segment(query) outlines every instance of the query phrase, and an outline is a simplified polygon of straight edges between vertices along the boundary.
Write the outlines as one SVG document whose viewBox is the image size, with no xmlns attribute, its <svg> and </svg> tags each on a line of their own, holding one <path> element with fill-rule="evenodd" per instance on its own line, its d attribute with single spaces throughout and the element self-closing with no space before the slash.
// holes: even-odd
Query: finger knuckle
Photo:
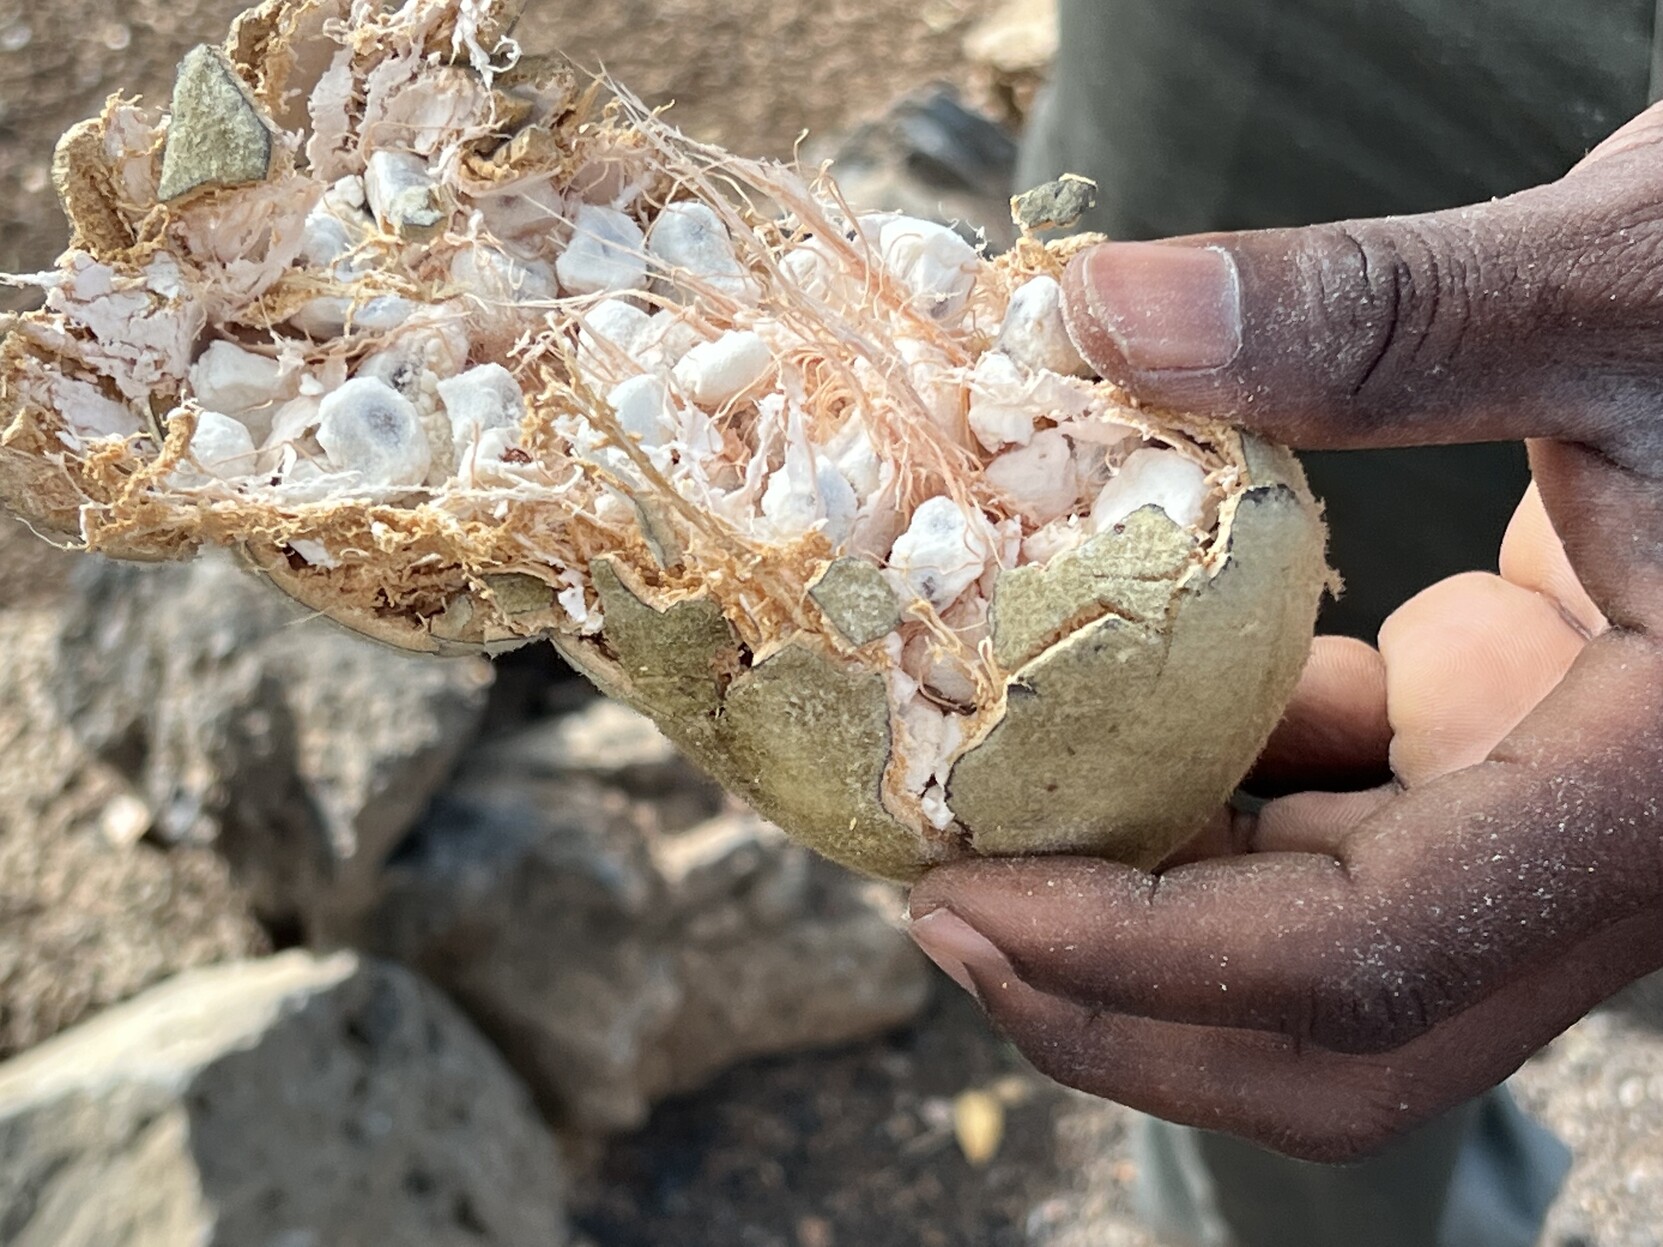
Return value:
<svg viewBox="0 0 1663 1247">
<path fill-rule="evenodd" d="M 1395 1051 L 1425 1034 L 1447 1014 L 1446 997 L 1435 978 L 1417 969 L 1369 958 L 1343 972 L 1322 977 L 1311 985 L 1304 1037 L 1331 1051 L 1348 1055 L 1384 1055 Z"/>
<path fill-rule="evenodd" d="M 1663 339 L 1655 329 L 1663 319 L 1663 170 L 1654 154 L 1647 161 L 1601 160 L 1561 182 L 1504 201 L 1500 219 L 1512 226 L 1495 247 L 1519 272 L 1518 324 L 1513 334 L 1510 376 L 1527 379 L 1536 391 L 1577 395 L 1558 420 L 1557 436 L 1633 444 L 1645 460 L 1656 462 L 1655 412 L 1663 392 Z"/>
<path fill-rule="evenodd" d="M 1663 361 L 1663 351 L 1654 329 L 1663 314 L 1663 179 L 1654 184 L 1628 186 L 1624 192 L 1565 214 L 1544 247 L 1555 259 L 1555 278 L 1550 286 L 1551 297 L 1544 300 L 1544 320 L 1579 367 L 1600 362 L 1596 355 L 1613 355 L 1630 364 L 1640 359 L 1655 364 Z M 1597 340 L 1597 353 L 1582 348 L 1592 334 Z"/>
<path fill-rule="evenodd" d="M 1415 391 L 1455 373 L 1467 348 L 1480 289 L 1488 295 L 1505 279 L 1462 231 L 1444 220 L 1364 222 L 1331 226 L 1318 234 L 1308 252 L 1308 288 L 1314 295 L 1326 339 L 1343 345 L 1331 358 L 1331 387 L 1339 400 L 1369 411 L 1391 412 Z"/>
</svg>

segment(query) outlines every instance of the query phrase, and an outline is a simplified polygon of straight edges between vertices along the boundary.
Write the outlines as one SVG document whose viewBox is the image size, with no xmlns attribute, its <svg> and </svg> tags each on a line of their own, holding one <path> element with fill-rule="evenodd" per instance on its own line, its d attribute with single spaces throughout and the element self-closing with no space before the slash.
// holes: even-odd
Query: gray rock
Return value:
<svg viewBox="0 0 1663 1247">
<path fill-rule="evenodd" d="M 452 1005 L 405 971 L 343 955 L 321 960 L 295 952 L 273 959 L 192 971 L 0 1067 L 0 1246 L 9 1247 L 363 1247 L 391 1242 L 407 1247 L 549 1247 L 566 1242 L 559 1157 L 521 1085 Z"/>
<path fill-rule="evenodd" d="M 680 756 L 674 746 L 650 720 L 618 702 L 597 698 L 575 713 L 544 720 L 493 744 L 486 760 L 496 769 L 544 778 L 587 776 L 615 783 L 639 795 L 657 795 L 699 785 L 698 774 Z"/>
<path fill-rule="evenodd" d="M 273 127 L 224 53 L 218 48 L 202 44 L 186 54 L 180 66 L 172 99 L 172 116 L 164 151 L 158 198 L 164 204 L 204 187 L 225 187 L 262 181 L 270 175 L 275 147 Z"/>
<path fill-rule="evenodd" d="M 58 611 L 46 606 L 18 607 L 8 602 L 0 612 L 0 719 L 0 983 L 0 1060 L 43 1041 L 95 1012 L 194 966 L 257 955 L 267 950 L 265 938 L 221 859 L 208 850 L 164 850 L 150 842 L 134 843 L 150 816 L 119 778 L 87 755 L 57 715 L 48 660 L 62 624 Z"/>
<path fill-rule="evenodd" d="M 654 1073 L 665 1091 L 691 1091 L 729 1066 L 751 1058 L 836 1045 L 872 1036 L 911 1021 L 928 1000 L 931 976 L 921 955 L 902 931 L 900 896 L 892 886 L 862 880 L 790 843 L 778 829 L 749 813 L 724 818 L 658 845 L 654 857 L 673 902 L 676 925 L 667 933 L 675 954 L 683 1002 L 672 1027 L 657 1037 Z"/>
<path fill-rule="evenodd" d="M 590 724 L 607 723 L 612 750 L 581 747 L 574 728 L 543 727 L 479 747 L 386 871 L 382 903 L 355 932 L 354 943 L 417 967 L 456 998 L 529 1082 L 552 1116 L 581 1129 L 620 1130 L 640 1124 L 657 1098 L 696 1088 L 718 1072 L 748 1058 L 845 1042 L 905 1023 L 922 1007 L 929 987 L 925 964 L 895 923 L 896 894 L 819 861 L 753 815 L 724 812 L 713 790 L 677 801 L 640 801 L 595 759 L 596 751 L 627 773 L 658 754 L 633 712 L 611 706 L 582 717 Z M 695 826 L 686 816 L 702 800 L 706 819 Z"/>
<path fill-rule="evenodd" d="M 324 939 L 370 903 L 381 864 L 443 783 L 482 716 L 492 673 L 483 660 L 445 661 L 410 658 L 317 620 L 222 559 L 207 558 L 188 566 L 149 568 L 93 563 L 80 572 L 55 659 L 54 684 L 65 719 L 82 742 L 129 777 L 155 816 L 153 835 L 167 844 L 212 845 L 228 859 L 268 923 Z"/>
</svg>

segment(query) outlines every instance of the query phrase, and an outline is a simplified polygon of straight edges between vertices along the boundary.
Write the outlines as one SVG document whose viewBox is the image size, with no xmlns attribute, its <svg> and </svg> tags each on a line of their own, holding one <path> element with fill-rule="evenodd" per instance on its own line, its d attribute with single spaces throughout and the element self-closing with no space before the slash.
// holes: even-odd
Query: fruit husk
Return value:
<svg viewBox="0 0 1663 1247">
<path fill-rule="evenodd" d="M 752 665 L 717 607 L 698 597 L 656 607 L 645 590 L 606 570 L 596 574 L 609 623 L 597 639 L 555 638 L 563 655 L 602 689 L 650 715 L 679 747 L 792 835 L 845 866 L 890 879 L 912 881 L 934 862 L 965 855 L 1086 854 L 1154 867 L 1222 806 L 1265 744 L 1302 672 L 1327 569 L 1322 525 L 1297 463 L 1288 452 L 1243 438 L 1254 483 L 1232 501 L 1215 567 L 1194 566 L 1178 528 L 1152 507 L 1136 513 L 1111 538 L 1119 556 L 1095 580 L 1094 621 L 1068 631 L 1010 674 L 999 709 L 953 769 L 946 796 L 963 829 L 946 842 L 913 830 L 888 812 L 883 791 L 893 743 L 885 683 L 803 633 Z"/>
<path fill-rule="evenodd" d="M 15 334 L 0 343 L 0 500 L 42 531 L 124 559 L 186 558 L 204 544 L 234 548 L 252 570 L 316 613 L 390 646 L 437 656 L 498 652 L 545 638 L 604 691 L 648 713 L 680 747 L 786 831 L 836 861 L 874 876 L 909 882 L 934 864 L 979 854 L 1083 853 L 1151 867 L 1197 830 L 1231 793 L 1268 738 L 1302 671 L 1327 572 L 1321 514 L 1292 455 L 1247 435 L 1171 413 L 1136 412 L 1146 429 L 1178 428 L 1210 445 L 1235 471 L 1212 536 L 1201 545 L 1152 507 L 1050 564 L 1002 572 L 992 599 L 991 670 L 1003 674 L 967 720 L 969 736 L 945 786 L 956 823 L 941 831 L 920 818 L 917 795 L 899 790 L 901 740 L 886 678 L 882 639 L 913 606 L 885 596 L 877 564 L 842 556 L 814 536 L 759 563 L 742 550 L 714 577 L 688 571 L 670 537 L 703 539 L 697 525 L 643 503 L 641 532 L 623 543 L 580 532 L 574 538 L 606 621 L 598 636 L 579 636 L 557 606 L 551 570 L 526 559 L 527 536 L 548 520 L 515 506 L 496 524 L 460 523 L 424 509 L 325 503 L 290 513 L 233 501 L 184 512 L 165 498 L 165 476 L 186 454 L 192 420 L 176 418 L 158 431 L 159 449 L 148 461 L 118 449 L 76 459 L 54 443 L 52 416 L 21 401 L 6 380 L 35 346 Z M 155 219 L 120 201 L 102 144 L 109 111 L 66 135 L 54 173 L 77 245 L 103 261 L 135 261 L 155 245 Z M 318 26 L 332 4 L 267 0 L 206 63 L 238 67 L 251 98 L 275 113 L 287 78 L 299 71 L 281 36 Z M 572 102 L 560 130 L 528 132 L 469 166 L 482 179 L 576 164 L 578 147 L 627 149 L 638 137 L 610 116 L 598 122 L 564 69 Z M 1056 274 L 1089 237 L 1045 244 L 1028 237 L 988 269 L 988 281 L 1006 292 L 1035 274 Z M 373 557 L 340 569 L 306 565 L 289 543 L 323 538 Z M 736 586 L 768 576 L 763 615 L 736 609 Z"/>
</svg>

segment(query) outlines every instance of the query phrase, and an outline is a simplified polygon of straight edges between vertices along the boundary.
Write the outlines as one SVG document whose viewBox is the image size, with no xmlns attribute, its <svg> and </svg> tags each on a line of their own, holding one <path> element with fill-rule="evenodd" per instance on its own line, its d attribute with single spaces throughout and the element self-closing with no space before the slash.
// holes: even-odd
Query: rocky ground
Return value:
<svg viewBox="0 0 1663 1247">
<path fill-rule="evenodd" d="M 577 1216 L 598 1244 L 641 1247 L 673 1242 L 686 1247 L 821 1247 L 828 1244 L 1023 1247 L 1161 1247 L 1137 1222 L 1132 1197 L 1138 1169 L 1129 1149 L 1133 1115 L 1042 1081 L 1013 1052 L 990 1036 L 969 1004 L 944 996 L 914 1026 L 880 1041 L 821 1056 L 768 1061 L 732 1072 L 701 1094 L 664 1104 L 641 1132 L 612 1144 L 597 1175 L 580 1188 Z M 1513 1083 L 1520 1101 L 1573 1147 L 1575 1165 L 1541 1240 L 1545 1247 L 1658 1247 L 1663 1233 L 1663 993 L 1638 993 L 1590 1017 L 1530 1063 Z M 979 1167 L 968 1159 L 954 1132 L 955 1104 L 967 1093 L 1001 1105 L 1004 1131 L 995 1158 Z"/>
<path fill-rule="evenodd" d="M 931 974 L 893 924 L 898 898 L 810 860 L 687 771 L 646 724 L 592 697 L 544 652 L 483 666 L 414 664 L 306 619 L 222 566 L 114 570 L 57 553 L 8 521 L 0 525 L 0 1059 L 0 1185 L 0 1247 L 377 1241 L 647 1247 L 957 1247 L 1147 1247 L 1131 1209 L 1130 1114 L 1043 1083 Z M 526 40 L 600 62 L 699 132 L 753 151 L 788 152 L 803 129 L 843 129 L 936 75 L 965 77 L 961 41 L 992 0 L 624 0 L 608 5 L 532 0 Z M 181 47 L 219 31 L 239 0 L 0 2 L 0 270 L 46 261 L 61 238 L 44 184 L 52 137 L 118 86 L 164 91 Z M 1520 1097 L 1575 1147 L 1578 1163 L 1544 1240 L 1555 1247 L 1647 1247 L 1663 1234 L 1663 990 L 1636 991 L 1575 1028 L 1520 1074 Z"/>
</svg>

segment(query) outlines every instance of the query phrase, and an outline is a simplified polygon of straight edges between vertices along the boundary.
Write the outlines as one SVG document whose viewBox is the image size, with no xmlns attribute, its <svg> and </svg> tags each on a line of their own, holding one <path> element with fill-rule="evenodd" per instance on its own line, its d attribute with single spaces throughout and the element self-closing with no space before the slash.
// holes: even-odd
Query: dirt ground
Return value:
<svg viewBox="0 0 1663 1247">
<path fill-rule="evenodd" d="M 616 1144 L 580 1198 L 579 1222 L 597 1247 L 1149 1247 L 1161 1247 L 1138 1220 L 1133 1203 L 1138 1167 L 1130 1143 L 1136 1122 L 1131 1112 L 1048 1084 L 989 1032 L 969 1002 L 944 986 L 937 1005 L 919 1025 L 888 1040 L 821 1056 L 763 1062 L 733 1072 L 705 1092 L 663 1105 L 644 1132 Z M 1515 1095 L 1574 1150 L 1574 1167 L 1540 1241 L 1543 1247 L 1661 1247 L 1663 1228 L 1663 986 L 1652 982 L 1598 1011 L 1530 1062 L 1514 1082 Z M 953 1104 L 965 1091 L 987 1095 L 1005 1105 L 1001 1142 L 991 1162 L 973 1165 L 954 1139 Z"/>
</svg>

